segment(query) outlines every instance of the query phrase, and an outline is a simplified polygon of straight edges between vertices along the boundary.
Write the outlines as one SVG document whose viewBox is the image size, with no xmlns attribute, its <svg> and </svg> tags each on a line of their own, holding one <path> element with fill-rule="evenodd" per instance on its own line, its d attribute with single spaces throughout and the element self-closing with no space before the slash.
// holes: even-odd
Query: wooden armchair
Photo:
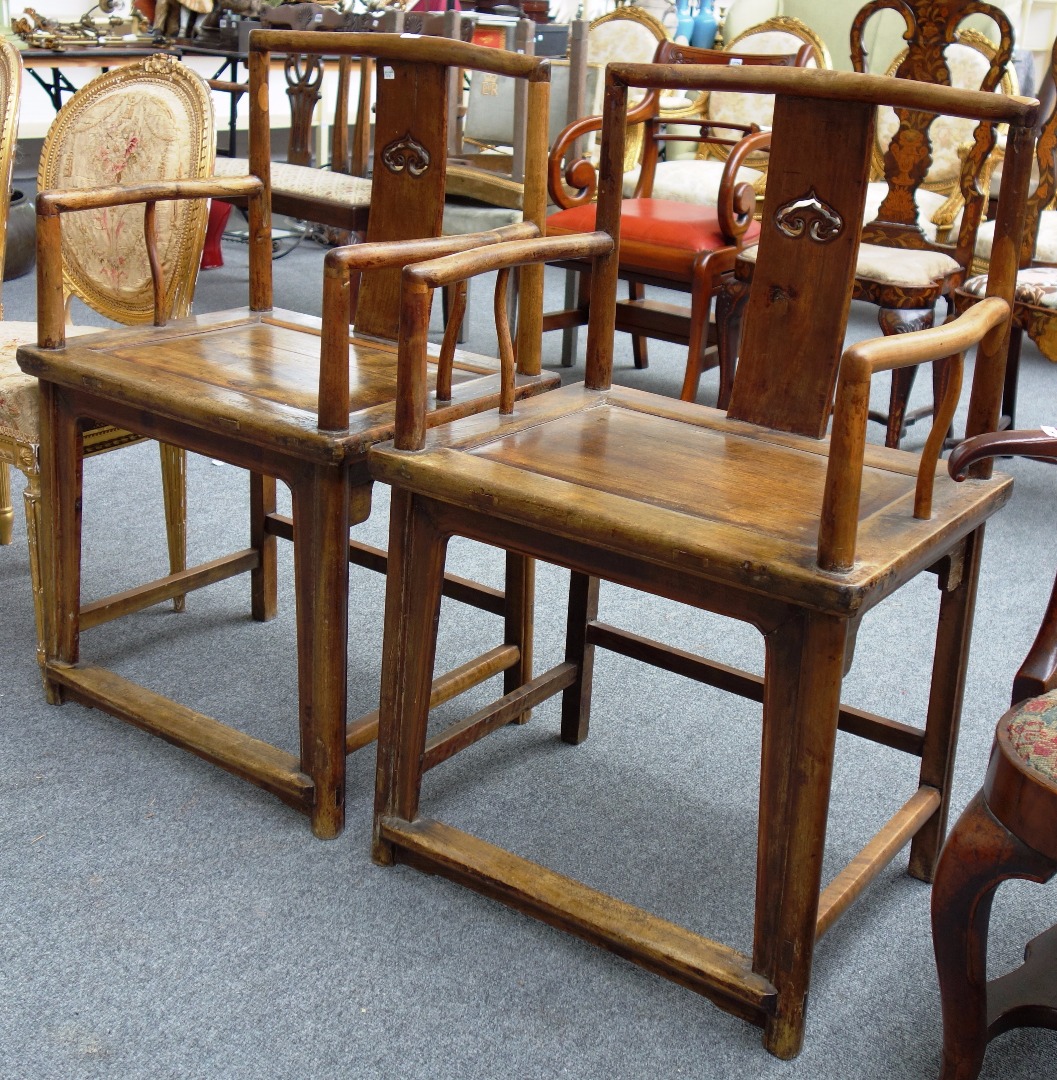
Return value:
<svg viewBox="0 0 1057 1080">
<path fill-rule="evenodd" d="M 890 134 L 884 152 L 872 151 L 874 168 L 883 167 L 883 184 L 868 191 L 867 214 L 856 274 L 854 298 L 876 305 L 881 332 L 888 335 L 934 326 L 936 303 L 943 298 L 951 308 L 953 292 L 967 277 L 987 194 L 979 184 L 980 175 L 994 142 L 993 132 L 958 119 L 897 110 L 879 115 L 877 131 Z M 959 74 L 975 73 L 981 91 L 998 91 L 1012 53 L 1012 27 L 1003 10 L 979 0 L 957 0 L 939 5 L 932 0 L 871 0 L 856 16 L 851 30 L 852 61 L 857 71 L 866 71 L 867 60 L 863 44 L 868 23 L 887 9 L 896 10 L 905 18 L 907 49 L 893 74 L 899 78 L 951 86 L 954 82 L 955 56 L 960 58 Z M 735 364 L 741 318 L 753 272 L 754 249 L 749 249 L 735 262 L 735 277 L 716 304 L 721 369 Z M 886 445 L 897 446 L 905 430 L 907 401 L 915 374 L 913 368 L 894 373 L 888 412 L 872 417 L 886 425 Z M 949 197 L 951 167 L 959 175 L 961 214 L 955 242 L 941 243 L 929 219 Z M 979 51 L 979 36 L 971 36 L 972 46 L 962 46 L 963 22 L 981 14 L 992 19 L 1000 43 L 986 56 Z M 934 368 L 936 396 L 942 395 L 942 371 Z M 972 144 L 960 166 L 958 152 L 971 134 Z M 876 205 L 876 217 L 868 213 Z"/>
<path fill-rule="evenodd" d="M 940 1080 L 977 1080 L 988 1042 L 1011 1028 L 1031 1026 L 1057 1029 L 1057 925 L 1028 942 L 1022 967 L 988 981 L 987 940 L 992 901 L 1000 882 L 1014 877 L 1047 883 L 1057 872 L 1057 644 L 1057 589 L 1055 585 L 1034 644 L 1013 683 L 1012 708 L 999 720 L 984 785 L 970 803 L 948 836 L 937 868 L 932 897 L 932 924 L 943 1016 L 943 1062 Z M 950 474 L 960 480 L 970 465 L 994 456 L 1025 456 L 1057 463 L 1057 437 L 1051 429 L 1031 432 L 1011 431 L 969 439 L 951 453 Z"/>
<path fill-rule="evenodd" d="M 190 181 L 211 175 L 215 151 L 215 129 L 211 98 L 205 83 L 184 65 L 161 55 L 112 70 L 91 81 L 70 99 L 49 130 L 41 154 L 38 189 L 72 185 L 92 187 L 159 180 Z M 156 318 L 183 317 L 189 312 L 205 234 L 205 203 L 193 200 L 160 209 L 158 257 L 165 290 L 157 294 L 146 255 L 138 246 L 144 212 L 139 208 L 103 207 L 67 218 L 49 256 L 54 263 L 56 302 L 64 309 L 74 295 L 105 317 L 132 327 L 152 323 Z M 16 347 L 36 340 L 36 324 L 3 321 L 0 325 L 0 470 L 4 480 L 2 501 L 11 512 L 6 463 L 15 464 L 27 477 L 24 495 L 37 632 L 38 659 L 44 663 L 43 589 L 40 550 L 41 529 L 39 448 L 42 442 L 38 381 L 20 370 L 15 358 Z M 170 569 L 175 576 L 184 569 L 186 557 L 185 454 L 164 443 L 160 446 Z M 115 424 L 89 422 L 80 441 L 85 457 L 137 442 L 140 437 Z M 81 616 L 92 626 L 122 613 L 120 607 L 104 600 L 96 602 Z M 7 85 L 16 91 L 12 105 L 17 116 L 17 58 L 9 60 L 10 46 L 0 48 Z M 9 185 L 10 161 L 0 168 L 5 192 Z M 91 332 L 91 327 L 66 328 L 69 338 Z M 183 607 L 182 590 L 169 593 L 178 610 Z"/>
<path fill-rule="evenodd" d="M 538 234 L 544 215 L 548 69 L 546 61 L 444 39 L 378 34 L 255 31 L 250 41 L 250 176 L 88 191 L 52 191 L 38 196 L 41 265 L 39 345 L 18 351 L 21 368 L 40 379 L 46 576 L 46 684 L 50 699 L 84 702 L 159 735 L 267 790 L 308 816 L 318 837 L 335 837 L 344 825 L 346 754 L 374 740 L 375 716 L 346 725 L 348 561 L 384 570 L 387 553 L 350 542 L 350 526 L 368 517 L 372 496 L 365 451 L 393 434 L 400 267 L 407 262 L 502 239 Z M 300 753 L 295 755 L 146 689 L 81 656 L 80 575 L 80 421 L 86 415 L 252 470 L 250 546 L 121 597 L 124 611 L 249 571 L 253 618 L 265 621 L 276 612 L 276 538 L 293 539 L 298 658 Z M 323 321 L 272 308 L 269 176 L 268 75 L 271 52 L 372 57 L 378 69 L 374 183 L 366 243 L 330 252 L 324 271 Z M 127 201 L 147 205 L 148 249 L 154 250 L 155 203 L 201 197 L 248 198 L 250 231 L 249 307 L 151 327 L 65 341 L 56 235 L 72 210 Z M 497 234 L 441 239 L 450 74 L 465 67 L 528 80 L 530 106 L 525 224 Z M 555 384 L 556 378 L 539 376 L 540 267 L 523 279 L 516 382 L 504 383 L 492 359 L 453 353 L 449 333 L 442 376 L 430 379 L 431 417 L 464 415 Z M 509 595 L 455 578 L 446 587 L 451 595 L 504 618 L 501 643 L 436 683 L 433 700 L 442 701 L 500 672 L 511 690 L 528 680 L 531 663 L 531 565 L 516 556 L 509 561 Z M 276 479 L 291 489 L 292 517 L 276 514 Z M 350 309 L 356 308 L 356 331 L 350 336 Z"/>
<path fill-rule="evenodd" d="M 1013 327 L 1006 370 L 1002 409 L 1002 426 L 1014 427 L 1021 351 L 1024 333 L 1032 340 L 1049 360 L 1057 362 L 1057 249 L 1047 244 L 1046 235 L 1057 236 L 1057 211 L 1050 209 L 1057 195 L 1057 100 L 1053 100 L 1052 110 L 1040 130 L 1036 147 L 1036 184 L 1028 200 L 1027 219 L 1021 247 L 1013 316 Z M 971 277 L 955 291 L 955 308 L 963 311 L 986 294 L 986 273 Z M 1050 80 L 1057 78 L 1057 41 L 1052 50 Z M 993 243 L 993 226 L 988 221 L 986 253 L 989 259 Z"/>
<path fill-rule="evenodd" d="M 374 856 L 379 863 L 404 862 L 454 879 L 702 993 L 720 1007 L 763 1027 L 766 1049 L 785 1059 L 799 1052 L 815 944 L 902 847 L 911 841 L 910 873 L 929 881 L 943 838 L 984 522 L 1009 496 L 1009 480 L 981 473 L 971 484 L 957 485 L 939 467 L 939 449 L 958 391 L 953 377 L 925 453 L 917 455 L 866 444 L 866 403 L 874 374 L 959 353 L 979 341 L 969 422 L 973 432 L 992 430 L 997 417 L 1036 103 L 882 77 L 784 68 L 615 64 L 607 71 L 597 228 L 581 235 L 515 242 L 405 268 L 398 384 L 400 407 L 394 443 L 369 452 L 370 473 L 393 488 L 379 737 Z M 420 806 L 422 774 L 448 756 L 445 736 L 425 736 L 446 543 L 463 535 L 568 568 L 571 572 L 565 660 L 458 726 L 462 746 L 561 691 L 561 739 L 575 745 L 588 736 L 594 652 L 603 647 L 762 703 L 762 744 L 753 949 L 747 956 L 429 817 Z M 727 412 L 611 385 L 613 338 L 622 228 L 621 196 L 628 89 L 775 93 L 775 119 L 758 267 L 743 351 Z M 945 327 L 859 344 L 840 356 L 854 281 L 876 106 L 880 104 L 1009 123 L 1011 151 L 1003 181 L 989 299 Z M 424 328 L 432 290 L 466 275 L 541 261 L 592 260 L 586 382 L 426 431 Z M 841 703 L 841 686 L 864 614 L 923 571 L 936 574 L 941 592 L 930 701 L 921 703 L 922 728 L 899 723 Z M 850 864 L 821 889 L 828 802 L 838 728 L 910 756 L 904 803 Z M 765 650 L 763 678 L 599 621 L 599 577 L 745 622 L 761 632 Z M 686 739 L 700 735 L 701 717 L 687 718 Z M 576 822 L 577 807 L 563 805 L 564 819 Z M 836 388 L 832 440 L 825 438 Z M 641 790 L 631 777 L 620 796 Z"/>
<path fill-rule="evenodd" d="M 693 401 L 703 371 L 717 362 L 709 356 L 711 299 L 731 270 L 737 253 L 760 231 L 753 219 L 757 196 L 751 184 L 735 180 L 744 162 L 766 150 L 770 134 L 752 131 L 752 124 L 720 123 L 707 119 L 694 120 L 700 144 L 716 148 L 725 158 L 716 203 L 707 206 L 653 196 L 653 183 L 662 145 L 687 137 L 668 134 L 659 91 L 651 90 L 632 108 L 627 121 L 641 129 L 644 146 L 635 194 L 622 202 L 621 278 L 629 282 L 630 298 L 617 304 L 616 329 L 632 334 L 636 367 L 647 366 L 646 337 L 686 343 L 689 351 L 681 398 Z M 602 126 L 601 116 L 584 118 L 566 128 L 552 148 L 549 163 L 549 187 L 552 200 L 561 208 L 547 219 L 547 235 L 578 235 L 595 229 L 596 168 L 584 157 L 562 170 L 569 147 Z M 697 49 L 665 41 L 658 46 L 653 61 L 665 64 L 794 65 L 808 53 L 781 55 L 741 54 L 728 51 Z M 564 267 L 580 274 L 576 306 L 545 314 L 544 330 L 563 329 L 588 323 L 591 292 L 589 267 L 581 261 Z M 644 286 L 655 285 L 690 293 L 689 309 L 645 298 Z"/>
</svg>

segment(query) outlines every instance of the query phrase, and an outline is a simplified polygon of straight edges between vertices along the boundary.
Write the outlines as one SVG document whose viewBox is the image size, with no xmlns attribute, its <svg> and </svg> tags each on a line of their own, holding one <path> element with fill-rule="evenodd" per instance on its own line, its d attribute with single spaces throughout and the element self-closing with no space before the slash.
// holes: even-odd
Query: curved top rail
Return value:
<svg viewBox="0 0 1057 1080">
<path fill-rule="evenodd" d="M 443 37 L 377 33 L 357 33 L 313 31 L 267 30 L 252 30 L 249 36 L 249 53 L 279 52 L 352 56 L 394 60 L 405 59 L 476 69 L 483 72 L 516 77 L 527 77 L 530 82 L 550 82 L 550 65 L 546 59 L 471 44 Z"/>
<path fill-rule="evenodd" d="M 607 84 L 649 89 L 656 87 L 741 93 L 792 94 L 806 98 L 848 101 L 910 109 L 1021 126 L 1035 124 L 1039 105 L 1035 99 L 961 89 L 884 76 L 841 71 L 776 67 L 719 67 L 711 65 L 674 65 L 610 64 L 607 68 Z"/>
</svg>

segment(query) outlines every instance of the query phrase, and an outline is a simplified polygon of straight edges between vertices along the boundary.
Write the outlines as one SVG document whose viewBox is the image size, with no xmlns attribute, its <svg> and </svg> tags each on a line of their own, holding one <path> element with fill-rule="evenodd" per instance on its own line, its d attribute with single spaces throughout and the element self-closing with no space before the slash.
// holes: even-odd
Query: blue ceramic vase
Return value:
<svg viewBox="0 0 1057 1080">
<path fill-rule="evenodd" d="M 674 39 L 689 44 L 694 30 L 694 19 L 691 13 L 691 0 L 676 0 L 676 14 L 677 18 Z"/>
<path fill-rule="evenodd" d="M 699 8 L 693 23 L 693 28 L 689 43 L 694 47 L 707 48 L 714 48 L 718 24 L 714 9 L 714 0 L 700 0 Z"/>
</svg>

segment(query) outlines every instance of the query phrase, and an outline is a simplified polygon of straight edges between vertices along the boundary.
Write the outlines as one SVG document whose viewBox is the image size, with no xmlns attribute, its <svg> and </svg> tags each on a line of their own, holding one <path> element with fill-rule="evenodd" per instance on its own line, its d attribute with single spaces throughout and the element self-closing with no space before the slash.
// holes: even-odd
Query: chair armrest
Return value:
<svg viewBox="0 0 1057 1080">
<path fill-rule="evenodd" d="M 597 188 L 597 169 L 589 159 L 582 157 L 569 163 L 563 172 L 562 163 L 575 143 L 592 132 L 602 130 L 602 115 L 593 115 L 575 120 L 559 133 L 548 156 L 548 188 L 551 201 L 562 209 L 567 209 L 593 201 Z M 652 90 L 627 112 L 627 125 L 643 122 L 656 116 L 659 108 L 659 91 Z M 571 196 L 566 190 L 566 184 L 575 190 Z"/>
<path fill-rule="evenodd" d="M 771 131 L 757 131 L 739 139 L 731 151 L 723 167 L 717 203 L 719 225 L 725 235 L 735 240 L 744 235 L 752 221 L 756 207 L 756 190 L 751 183 L 737 181 L 737 173 L 751 154 L 770 149 Z"/>
<path fill-rule="evenodd" d="M 78 189 L 54 189 L 41 192 L 36 197 L 38 278 L 37 282 L 38 346 L 42 348 L 62 348 L 65 343 L 65 299 L 63 295 L 63 278 L 60 218 L 63 213 L 141 204 L 145 206 L 144 233 L 152 279 L 154 299 L 154 325 L 165 326 L 164 301 L 164 281 L 157 253 L 156 218 L 156 202 L 213 198 L 223 199 L 248 197 L 258 208 L 253 212 L 257 221 L 262 220 L 265 189 L 259 177 L 241 177 L 160 181 L 144 184 Z M 264 300 L 255 294 L 255 300 Z"/>
<path fill-rule="evenodd" d="M 876 373 L 951 358 L 956 358 L 942 399 L 936 406 L 932 426 L 920 458 L 915 493 L 914 518 L 930 518 L 935 472 L 945 436 L 955 413 L 962 382 L 961 354 L 1011 317 L 1009 304 L 997 297 L 989 297 L 941 327 L 858 343 L 845 351 L 840 363 L 818 544 L 818 564 L 823 570 L 848 571 L 854 562 L 871 378 Z"/>
<path fill-rule="evenodd" d="M 415 240 L 356 244 L 334 249 L 327 253 L 324 264 L 323 320 L 318 406 L 320 430 L 341 431 L 347 429 L 349 388 L 348 345 L 352 321 L 352 276 L 363 270 L 402 266 L 466 251 L 471 248 L 539 237 L 539 229 L 535 224 L 526 222 L 486 232 Z"/>
<path fill-rule="evenodd" d="M 613 238 L 606 232 L 594 232 L 575 236 L 540 238 L 493 245 L 405 267 L 402 276 L 401 328 L 398 353 L 395 447 L 404 450 L 417 450 L 423 447 L 427 425 L 426 412 L 427 334 L 433 289 L 459 282 L 486 272 L 498 271 L 495 299 L 495 310 L 501 367 L 500 412 L 508 414 L 513 410 L 515 383 L 515 361 L 505 303 L 506 283 L 511 269 L 520 266 L 570 259 L 597 261 L 613 252 Z M 443 350 L 438 364 L 437 395 L 440 400 L 450 397 L 452 350 Z"/>
<path fill-rule="evenodd" d="M 1057 463 L 1057 428 L 1048 427 L 1040 430 L 1024 431 L 1012 430 L 975 436 L 964 441 L 955 448 L 948 462 L 948 472 L 958 483 L 966 479 L 971 464 L 997 456 L 1022 456 Z M 1011 705 L 1057 688 L 1057 582 L 1055 582 L 1036 638 L 1014 679 Z"/>
</svg>

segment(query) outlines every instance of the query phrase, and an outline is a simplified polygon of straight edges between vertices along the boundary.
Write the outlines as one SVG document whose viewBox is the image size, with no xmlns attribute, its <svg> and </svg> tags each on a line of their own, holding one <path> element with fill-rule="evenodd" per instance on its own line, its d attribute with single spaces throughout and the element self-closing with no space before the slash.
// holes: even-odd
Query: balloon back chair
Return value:
<svg viewBox="0 0 1057 1080">
<path fill-rule="evenodd" d="M 943 1063 L 940 1080 L 974 1080 L 979 1075 L 988 1041 L 1015 1027 L 1057 1028 L 1057 925 L 1028 942 L 1023 965 L 989 982 L 987 956 L 988 928 L 994 895 L 1001 882 L 1015 877 L 1045 883 L 1057 873 L 1057 589 L 1056 583 L 1034 644 L 1013 681 L 1012 708 L 999 719 L 984 784 L 960 817 L 946 841 L 937 869 L 932 896 L 932 922 L 943 1018 Z M 969 465 L 994 456 L 1025 456 L 1057 463 L 1057 435 L 1052 428 L 1032 432 L 1010 431 L 972 438 L 958 445 L 948 463 L 952 477 L 963 477 Z"/>
<path fill-rule="evenodd" d="M 997 417 L 1036 103 L 876 76 L 788 68 L 616 64 L 607 73 L 597 225 L 582 235 L 499 245 L 403 270 L 406 319 L 400 341 L 399 412 L 394 444 L 374 447 L 368 458 L 372 475 L 393 487 L 380 714 L 374 857 L 381 863 L 403 862 L 450 877 L 702 993 L 721 1007 L 764 1028 L 764 1045 L 781 1058 L 799 1052 L 815 944 L 907 842 L 912 875 L 929 881 L 944 833 L 984 520 L 1008 499 L 1009 480 L 983 471 L 967 486 L 946 479 L 938 455 L 959 388 L 953 376 L 925 451 L 918 455 L 866 444 L 868 388 L 874 373 L 951 356 L 979 341 L 969 424 L 974 431 L 992 430 Z M 560 691 L 562 741 L 576 745 L 588 736 L 594 652 L 602 647 L 763 703 L 753 949 L 748 956 L 429 817 L 421 808 L 421 775 L 449 755 L 445 743 L 427 735 L 428 706 L 447 541 L 464 535 L 571 570 L 565 660 L 466 721 L 465 742 Z M 729 412 L 611 385 L 615 300 L 621 265 L 621 190 L 629 88 L 771 93 L 776 101 L 759 261 Z M 1015 165 L 1007 157 L 989 299 L 948 326 L 842 348 L 853 288 L 877 105 L 1007 122 Z M 469 273 L 568 257 L 592 261 L 586 380 L 501 411 L 426 431 L 424 328 L 431 291 Z M 841 688 L 864 613 L 926 570 L 937 575 L 941 592 L 932 685 L 920 729 L 841 703 Z M 822 890 L 823 854 L 837 729 L 907 753 L 911 760 L 902 806 L 850 864 Z M 764 675 L 740 671 L 598 620 L 599 577 L 756 626 L 765 642 Z M 655 800 L 653 788 L 630 776 L 618 796 Z M 561 813 L 575 824 L 578 809 L 565 803 Z M 701 720 L 694 718 L 684 737 L 696 737 Z"/>
<path fill-rule="evenodd" d="M 46 686 L 53 702 L 69 699 L 97 707 L 175 743 L 276 795 L 310 817 L 315 835 L 333 838 L 345 825 L 345 753 L 373 741 L 378 719 L 372 715 L 346 725 L 349 561 L 384 570 L 386 553 L 350 541 L 350 526 L 367 518 L 372 500 L 365 450 L 393 433 L 400 268 L 406 262 L 498 239 L 538 234 L 544 215 L 548 68 L 546 61 L 436 37 L 257 30 L 250 37 L 251 176 L 93 192 L 57 191 L 38 196 L 41 259 L 39 345 L 19 351 L 21 367 L 41 381 L 43 494 L 47 518 Z M 294 754 L 148 690 L 80 656 L 80 441 L 75 435 L 82 416 L 96 417 L 251 470 L 251 546 L 153 585 L 152 596 L 192 588 L 250 571 L 252 616 L 262 621 L 276 614 L 276 537 L 294 540 L 300 754 Z M 268 76 L 271 53 L 370 56 L 378 69 L 374 178 L 366 243 L 329 252 L 324 271 L 322 321 L 272 307 L 269 177 Z M 249 307 L 137 330 L 64 341 L 58 262 L 49 253 L 54 234 L 73 208 L 194 197 L 248 197 L 250 234 Z M 450 74 L 471 67 L 530 82 L 526 222 L 505 233 L 439 239 L 443 210 Z M 430 416 L 463 415 L 554 385 L 558 379 L 538 376 L 542 267 L 523 276 L 518 361 L 525 374 L 504 383 L 493 359 L 454 354 L 451 332 L 431 365 Z M 502 671 L 509 690 L 526 682 L 531 665 L 531 563 L 510 558 L 508 595 L 455 578 L 448 592 L 504 618 L 503 641 L 434 686 L 434 700 L 443 700 Z M 292 516 L 276 514 L 276 477 L 291 491 Z M 504 353 L 512 349 L 508 331 L 499 342 Z"/>
<path fill-rule="evenodd" d="M 51 126 L 44 143 L 39 167 L 38 190 L 59 187 L 91 188 L 163 180 L 195 180 L 212 174 L 215 151 L 215 128 L 211 98 L 206 84 L 183 64 L 160 55 L 117 68 L 94 79 L 70 98 Z M 205 234 L 205 204 L 183 201 L 159 208 L 157 257 L 165 284 L 162 294 L 156 295 L 151 266 L 141 244 L 143 211 L 140 207 L 99 207 L 65 218 L 54 254 L 61 262 L 56 283 L 65 305 L 75 296 L 105 317 L 128 326 L 151 324 L 158 318 L 182 318 L 190 310 Z M 43 591 L 40 557 L 40 396 L 36 379 L 21 372 L 14 357 L 17 345 L 35 340 L 37 327 L 33 323 L 0 322 L 0 462 L 13 462 L 27 477 L 24 495 L 38 641 L 38 659 L 44 663 Z M 181 449 L 160 444 L 170 570 L 175 575 L 184 569 L 186 556 L 185 455 Z M 92 423 L 83 433 L 84 455 L 94 455 L 139 441 L 140 437 L 114 424 Z M 121 615 L 127 608 L 109 600 L 96 600 L 82 616 L 87 626 Z M 70 338 L 93 330 L 85 326 L 65 330 Z M 183 606 L 182 592 L 170 596 L 178 610 Z M 0 464 L 6 482 L 8 464 Z"/>
</svg>

